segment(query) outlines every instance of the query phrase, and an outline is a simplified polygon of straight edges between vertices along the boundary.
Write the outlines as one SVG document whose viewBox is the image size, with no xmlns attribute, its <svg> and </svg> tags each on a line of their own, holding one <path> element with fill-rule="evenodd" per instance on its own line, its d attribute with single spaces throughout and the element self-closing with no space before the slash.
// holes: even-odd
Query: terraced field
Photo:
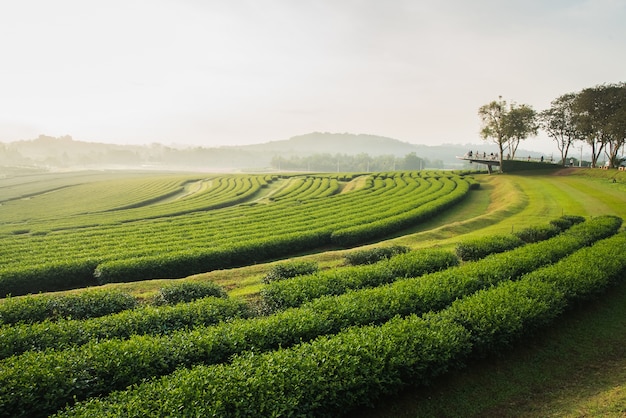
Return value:
<svg viewBox="0 0 626 418">
<path fill-rule="evenodd" d="M 290 176 L 284 179 L 277 176 L 235 175 L 205 177 L 144 177 L 137 179 L 119 179 L 42 189 L 24 200 L 7 197 L 0 210 L 8 214 L 0 227 L 0 256 L 4 262 L 0 268 L 0 295 L 15 295 L 112 282 L 181 277 L 211 270 L 255 263 L 331 245 L 346 247 L 378 239 L 429 218 L 460 201 L 469 193 L 470 181 L 454 173 L 406 172 L 372 174 L 367 176 L 364 186 L 348 193 L 339 193 L 339 179 L 335 176 Z M 261 204 L 263 189 L 269 189 L 272 182 L 277 189 L 264 195 L 269 203 Z"/>
<path fill-rule="evenodd" d="M 110 211 L 94 198 L 73 226 L 64 216 L 61 202 L 46 223 L 13 220 L 4 224 L 2 260 L 14 267 L 0 269 L 4 283 L 49 285 L 44 273 L 59 273 L 57 280 L 77 265 L 87 265 L 85 277 L 99 272 L 140 280 L 160 271 L 176 277 L 212 270 L 215 253 L 237 266 L 307 252 L 291 259 L 203 273 L 180 283 L 225 285 L 231 291 L 167 306 L 145 298 L 133 302 L 125 292 L 137 294 L 170 282 L 161 280 L 107 285 L 99 295 L 80 292 L 9 298 L 0 303 L 0 416 L 226 416 L 339 416 L 380 401 L 408 386 L 428 382 L 464 365 L 504 353 L 534 332 L 559 323 L 561 317 L 607 291 L 626 276 L 626 238 L 621 222 L 626 213 L 626 177 L 614 183 L 595 172 L 579 170 L 565 175 L 468 176 L 456 173 L 414 172 L 344 175 L 230 176 L 165 176 L 157 181 L 168 185 L 122 203 L 120 199 Z M 363 265 L 345 266 L 354 246 L 365 252 L 393 244 L 404 248 L 399 254 Z M 299 267 L 298 260 L 316 263 L 322 270 L 263 283 L 263 277 L 273 265 Z M 148 187 L 157 179 L 139 176 L 128 183 L 129 191 Z M 51 198 L 42 188 L 22 202 Z M 46 260 L 54 255 L 72 259 L 68 266 Z M 21 202 L 13 187 L 5 204 Z M 102 224 L 90 226 L 86 216 L 101 216 Z M 19 221 L 29 228 L 15 232 Z M 136 218 L 142 209 L 146 215 L 143 221 Z M 45 230 L 44 225 L 65 225 Z M 179 250 L 185 244 L 194 250 Z"/>
</svg>

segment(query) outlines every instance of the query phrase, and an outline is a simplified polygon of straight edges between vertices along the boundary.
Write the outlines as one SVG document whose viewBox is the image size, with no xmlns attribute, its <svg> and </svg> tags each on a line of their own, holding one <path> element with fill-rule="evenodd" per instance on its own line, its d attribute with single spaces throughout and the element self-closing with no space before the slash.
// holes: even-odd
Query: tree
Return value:
<svg viewBox="0 0 626 418">
<path fill-rule="evenodd" d="M 551 102 L 551 107 L 541 112 L 538 116 L 541 128 L 554 140 L 561 154 L 561 161 L 565 167 L 569 149 L 575 141 L 582 140 L 584 135 L 576 128 L 575 117 L 573 106 L 576 98 L 576 93 L 568 93 L 559 97 Z"/>
<path fill-rule="evenodd" d="M 611 166 L 615 163 L 619 149 L 624 146 L 626 134 L 626 83 L 606 84 L 584 89 L 577 95 L 574 104 L 577 128 L 581 131 L 586 142 L 590 145 L 592 153 L 592 167 L 596 167 L 598 158 L 604 150 L 608 154 Z"/>
<path fill-rule="evenodd" d="M 402 159 L 401 168 L 405 170 L 418 170 L 422 169 L 425 165 L 423 159 L 417 156 L 415 152 L 410 153 L 405 155 L 403 161 Z"/>
<path fill-rule="evenodd" d="M 503 127 L 505 135 L 508 139 L 508 149 L 510 150 L 512 158 L 514 157 L 520 142 L 528 137 L 537 135 L 538 130 L 537 115 L 533 108 L 531 106 L 523 104 L 522 105 L 512 104 L 508 112 L 504 114 L 503 123 Z"/>
<path fill-rule="evenodd" d="M 522 105 L 512 104 L 509 107 L 504 99 L 499 95 L 499 100 L 480 107 L 478 113 L 483 125 L 481 131 L 481 135 L 483 139 L 491 139 L 499 148 L 499 156 L 501 171 L 504 152 L 508 151 L 510 155 L 514 158 L 520 141 L 532 135 L 536 135 L 538 130 L 537 117 L 536 113 L 531 106 L 523 104 Z"/>
<path fill-rule="evenodd" d="M 621 84 L 611 85 L 606 87 L 605 97 L 608 103 L 609 114 L 607 118 L 607 123 L 605 137 L 606 142 L 605 149 L 607 153 L 610 167 L 615 167 L 620 165 L 622 159 L 618 158 L 619 149 L 624 147 L 626 143 L 626 83 L 619 83 Z"/>
<path fill-rule="evenodd" d="M 508 147 L 508 138 L 504 124 L 504 119 L 507 112 L 507 103 L 500 95 L 498 101 L 493 101 L 488 104 L 481 106 L 478 111 L 478 114 L 482 122 L 481 137 L 486 140 L 491 139 L 499 148 L 500 167 L 502 172 L 502 160 L 504 152 Z"/>
</svg>

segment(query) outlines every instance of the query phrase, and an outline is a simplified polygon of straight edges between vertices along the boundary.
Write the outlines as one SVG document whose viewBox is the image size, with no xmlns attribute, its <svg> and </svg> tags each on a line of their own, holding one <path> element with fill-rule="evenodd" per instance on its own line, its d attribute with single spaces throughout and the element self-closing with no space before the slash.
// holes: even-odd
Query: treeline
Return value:
<svg viewBox="0 0 626 418">
<path fill-rule="evenodd" d="M 554 140 L 562 154 L 564 164 L 569 150 L 577 143 L 585 143 L 590 147 L 592 167 L 596 167 L 599 158 L 603 152 L 609 167 L 617 167 L 624 161 L 623 154 L 623 149 L 626 142 L 626 82 L 614 84 L 605 84 L 587 88 L 575 93 L 566 93 L 553 100 L 550 108 L 539 113 L 538 118 L 541 128 Z M 622 148 L 622 159 L 618 154 Z"/>
<path fill-rule="evenodd" d="M 505 154 L 508 158 L 514 158 L 520 142 L 528 137 L 537 135 L 540 128 L 556 143 L 561 155 L 561 164 L 567 165 L 569 151 L 579 144 L 587 144 L 591 150 L 591 166 L 596 167 L 600 158 L 604 153 L 607 168 L 620 166 L 625 160 L 623 153 L 626 142 L 626 82 L 606 84 L 586 88 L 578 92 L 563 94 L 552 101 L 550 108 L 537 112 L 530 105 L 513 103 L 509 104 L 501 98 L 479 107 L 478 114 L 482 122 L 481 136 L 486 140 L 490 140 L 499 147 L 501 167 Z M 568 163 L 573 164 L 575 158 L 571 157 Z"/>
<path fill-rule="evenodd" d="M 361 153 L 356 155 L 321 153 L 308 156 L 295 156 L 285 157 L 277 155 L 272 158 L 271 163 L 271 167 L 278 170 L 305 171 L 328 172 L 360 172 L 383 171 L 405 170 L 438 169 L 444 169 L 444 164 L 442 160 L 431 160 L 417 156 L 414 151 L 400 158 L 393 155 L 370 156 L 368 153 Z"/>
</svg>

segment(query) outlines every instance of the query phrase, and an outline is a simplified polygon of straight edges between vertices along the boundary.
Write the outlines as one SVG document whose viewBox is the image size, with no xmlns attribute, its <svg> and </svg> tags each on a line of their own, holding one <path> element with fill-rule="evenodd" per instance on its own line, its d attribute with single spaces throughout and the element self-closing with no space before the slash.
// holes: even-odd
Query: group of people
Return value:
<svg viewBox="0 0 626 418">
<path fill-rule="evenodd" d="M 485 159 L 498 160 L 499 156 L 498 152 L 494 154 L 493 152 L 488 155 L 486 154 L 488 153 L 484 152 L 483 151 L 482 156 L 480 152 L 476 152 L 475 155 L 471 149 L 466 155 L 466 157 L 471 158 L 480 158 Z"/>
</svg>

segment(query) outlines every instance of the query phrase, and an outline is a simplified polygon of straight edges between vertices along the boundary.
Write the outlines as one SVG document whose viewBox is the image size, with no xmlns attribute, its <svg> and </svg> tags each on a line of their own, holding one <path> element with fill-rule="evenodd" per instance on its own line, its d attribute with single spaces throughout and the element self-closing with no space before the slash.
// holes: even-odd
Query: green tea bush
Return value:
<svg viewBox="0 0 626 418">
<path fill-rule="evenodd" d="M 319 270 L 318 264 L 313 261 L 286 261 L 271 267 L 267 274 L 263 277 L 262 282 L 266 284 L 276 281 L 292 278 L 298 276 L 312 274 Z"/>
<path fill-rule="evenodd" d="M 160 288 L 155 298 L 155 304 L 160 305 L 168 304 L 173 305 L 183 302 L 189 302 L 206 297 L 211 296 L 221 298 L 226 298 L 228 293 L 220 286 L 212 282 L 193 282 L 186 281 L 172 284 Z"/>
<path fill-rule="evenodd" d="M 76 294 L 60 295 L 32 295 L 16 298 L 9 297 L 0 303 L 0 324 L 34 323 L 46 320 L 55 321 L 61 319 L 88 319 L 108 315 L 137 307 L 138 301 L 128 293 L 114 290 L 87 290 Z"/>
<path fill-rule="evenodd" d="M 507 251 L 525 244 L 519 237 L 512 235 L 493 235 L 485 237 L 463 240 L 456 245 L 455 250 L 456 253 L 459 258 L 464 261 L 474 261 L 483 258 L 487 255 Z"/>
<path fill-rule="evenodd" d="M 601 295 L 610 284 L 626 275 L 626 232 L 622 232 L 615 236 L 598 242 L 589 247 L 581 249 L 571 256 L 547 268 L 528 274 L 528 279 L 552 283 L 574 304 Z"/>
<path fill-rule="evenodd" d="M 518 237 L 522 240 L 527 243 L 532 243 L 542 241 L 558 235 L 561 231 L 559 227 L 552 225 L 544 225 L 540 226 L 527 227 L 519 231 L 514 232 L 514 235 Z"/>
<path fill-rule="evenodd" d="M 317 230 L 305 233 L 286 234 L 276 237 L 268 237 L 251 240 L 218 249 L 179 251 L 156 256 L 148 256 L 106 261 L 99 264 L 95 270 L 94 276 L 100 284 L 115 282 L 129 282 L 157 278 L 179 278 L 217 269 L 246 265 L 299 252 L 308 249 L 327 245 L 330 241 L 330 231 Z"/>
<path fill-rule="evenodd" d="M 52 322 L 48 320 L 33 324 L 3 325 L 0 329 L 0 359 L 32 350 L 62 349 L 87 343 L 92 340 L 98 340 L 114 338 L 124 339 L 134 335 L 162 335 L 172 333 L 173 331 L 203 325 L 210 325 L 240 317 L 250 317 L 252 313 L 247 303 L 241 300 L 209 297 L 190 303 L 159 307 L 147 306 L 102 317 L 85 320 L 63 320 Z"/>
<path fill-rule="evenodd" d="M 410 248 L 402 245 L 394 245 L 386 247 L 377 247 L 369 249 L 359 250 L 349 252 L 345 256 L 346 263 L 350 265 L 355 265 L 372 264 L 387 258 L 410 251 Z"/>
<path fill-rule="evenodd" d="M 540 278 L 545 271 L 554 271 L 556 276 L 566 276 L 578 262 L 577 258 L 603 260 L 607 246 L 602 242 L 588 249 L 582 250 L 554 265 L 536 271 L 516 282 L 504 282 L 456 301 L 448 308 L 438 313 L 428 313 L 421 318 L 411 315 L 405 318 L 397 317 L 382 325 L 351 328 L 331 336 L 326 336 L 293 347 L 260 354 L 253 352 L 235 357 L 230 364 L 182 369 L 155 381 L 143 383 L 128 390 L 114 393 L 106 398 L 95 398 L 62 412 L 60 416 L 78 417 L 97 416 L 173 416 L 181 411 L 194 416 L 336 416 L 360 405 L 372 403 L 381 396 L 395 392 L 404 385 L 425 382 L 466 361 L 468 356 L 483 356 L 503 349 L 537 329 L 550 323 L 573 301 L 556 282 L 544 282 Z M 597 284 L 588 289 L 606 289 L 606 285 L 626 272 L 626 258 L 622 257 L 597 276 L 595 263 L 583 264 L 579 277 Z M 607 245 L 626 249 L 626 234 L 606 240 Z"/>
<path fill-rule="evenodd" d="M 581 222 L 585 219 L 581 217 L 569 216 L 564 216 L 550 221 L 550 225 L 556 226 L 559 230 L 563 231 L 569 228 L 573 225 Z"/>
<path fill-rule="evenodd" d="M 91 400 L 59 415 L 61 416 L 177 416 L 181 411 L 197 416 L 243 417 L 278 416 L 337 416 L 347 408 L 364 401 L 372 402 L 381 396 L 390 393 L 402 382 L 408 379 L 419 381 L 428 380 L 447 371 L 452 363 L 469 351 L 468 334 L 463 328 L 452 323 L 436 319 L 426 320 L 413 316 L 407 319 L 397 319 L 383 325 L 351 329 L 334 336 L 322 337 L 311 343 L 302 344 L 290 349 L 261 354 L 252 353 L 235 358 L 230 365 L 200 366 L 190 370 L 181 370 L 155 383 L 142 385 L 131 391 L 119 392 L 104 400 Z M 164 396 L 167 386 L 175 390 Z M 149 402 L 150 398 L 159 400 L 153 403 Z"/>
<path fill-rule="evenodd" d="M 69 290 L 69 289 L 89 287 L 98 284 L 94 279 L 93 272 L 97 265 L 97 261 L 90 260 L 74 261 L 69 261 L 65 260 L 63 261 L 46 263 L 34 266 L 32 265 L 25 265 L 20 268 L 14 269 L 9 273 L 0 272 L 0 297 L 27 295 L 33 293 L 38 293 L 43 289 L 50 291 Z"/>
<path fill-rule="evenodd" d="M 535 226 L 529 227 L 513 233 L 518 237 L 527 243 L 538 242 L 552 237 L 568 229 L 572 226 L 585 221 L 585 217 L 574 215 L 564 215 L 559 218 L 550 221 L 549 225 Z"/>
<path fill-rule="evenodd" d="M 261 290 L 261 313 L 266 314 L 276 312 L 287 308 L 300 306 L 304 303 L 326 295 L 339 295 L 351 290 L 380 286 L 402 278 L 416 277 L 458 265 L 458 259 L 451 252 L 442 250 L 424 250 L 420 251 L 407 252 L 373 264 L 346 267 L 319 272 L 312 275 L 299 277 L 286 281 L 272 283 Z"/>
<path fill-rule="evenodd" d="M 50 413 L 72 402 L 122 389 L 152 377 L 171 373 L 177 368 L 228 361 L 235 354 L 250 350 L 255 353 L 312 340 L 322 335 L 336 333 L 353 326 L 382 323 L 398 315 L 402 316 L 444 309 L 456 300 L 478 291 L 512 279 L 551 263 L 597 240 L 614 234 L 621 225 L 621 219 L 616 217 L 598 217 L 579 225 L 550 240 L 525 246 L 500 254 L 494 254 L 480 260 L 414 279 L 401 280 L 381 287 L 350 292 L 340 296 L 318 298 L 298 308 L 289 309 L 270 316 L 241 320 L 234 320 L 211 327 L 175 332 L 165 337 L 135 336 L 126 341 L 112 340 L 99 343 L 93 341 L 85 346 L 65 351 L 31 352 L 4 360 L 0 365 L 0 415 L 17 415 L 21 410 L 34 414 Z M 184 386 L 175 392 L 195 393 L 194 386 Z M 237 396 L 242 403 L 247 399 L 245 390 Z M 497 309 L 492 317 L 495 321 L 500 318 Z M 272 369 L 281 370 L 281 365 L 275 363 Z M 505 305 L 502 309 L 504 320 L 507 314 Z M 142 411 L 143 406 L 137 405 L 137 411 Z"/>
<path fill-rule="evenodd" d="M 469 184 L 460 178 L 450 179 L 446 178 L 444 187 L 437 192 L 418 199 L 411 203 L 407 204 L 407 209 L 401 213 L 390 217 L 383 217 L 379 220 L 365 224 L 347 227 L 333 231 L 331 235 L 331 240 L 333 244 L 343 247 L 348 247 L 372 241 L 377 238 L 386 236 L 412 226 L 439 213 L 463 199 L 469 191 Z"/>
</svg>

